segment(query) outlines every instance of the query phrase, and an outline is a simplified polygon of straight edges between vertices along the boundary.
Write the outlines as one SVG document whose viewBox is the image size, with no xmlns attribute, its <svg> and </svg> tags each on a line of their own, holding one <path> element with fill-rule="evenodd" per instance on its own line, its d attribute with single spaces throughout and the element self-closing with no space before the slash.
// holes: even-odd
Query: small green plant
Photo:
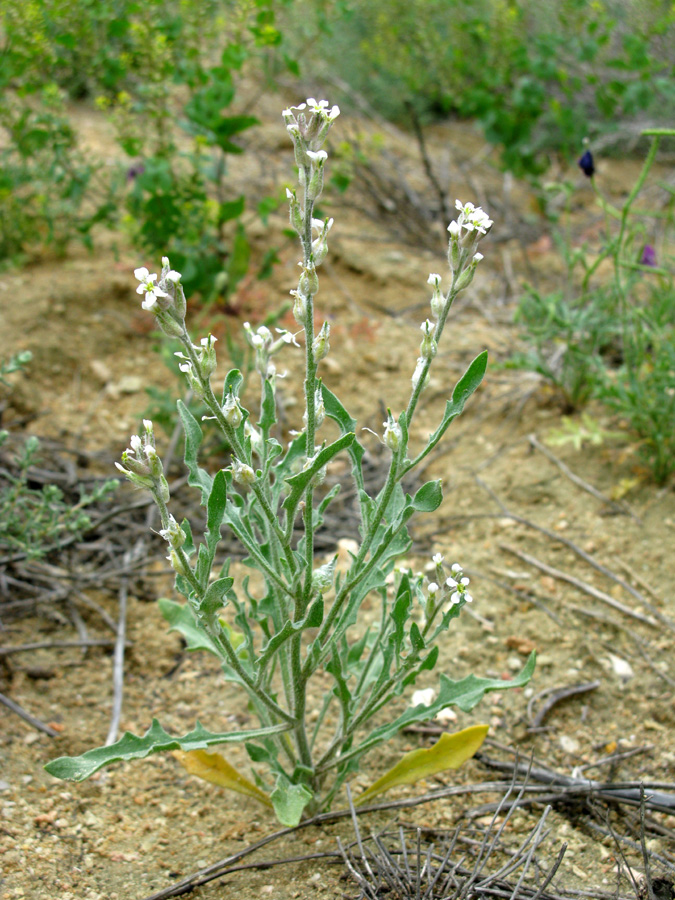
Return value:
<svg viewBox="0 0 675 900">
<path fill-rule="evenodd" d="M 662 210 L 636 209 L 636 203 L 652 169 L 661 139 L 675 136 L 675 129 L 653 129 L 642 132 L 652 143 L 638 178 L 621 209 L 611 205 L 597 188 L 593 158 L 588 150 L 579 163 L 592 182 L 607 221 L 602 247 L 593 252 L 586 246 L 572 250 L 569 232 L 561 245 L 567 265 L 566 285 L 563 290 L 544 296 L 530 289 L 520 302 L 517 319 L 524 324 L 531 351 L 513 356 L 508 365 L 540 372 L 560 393 L 565 411 L 579 410 L 589 399 L 601 399 L 638 435 L 640 452 L 657 483 L 664 483 L 675 469 L 675 433 L 672 427 L 675 389 L 675 362 L 673 314 L 675 307 L 675 285 L 669 239 L 673 232 L 675 193 L 666 185 L 668 199 Z M 611 263 L 612 276 L 598 285 L 593 281 L 605 262 Z M 562 186 L 569 200 L 570 186 Z"/>
<path fill-rule="evenodd" d="M 102 96 L 99 102 L 115 122 L 120 145 L 129 158 L 126 223 L 135 244 L 150 254 L 169 253 L 174 264 L 181 272 L 185 291 L 199 294 L 204 302 L 231 295 L 250 268 L 251 249 L 244 226 L 246 210 L 245 197 L 228 174 L 228 157 L 245 152 L 237 139 L 260 122 L 246 113 L 227 114 L 237 96 L 237 82 L 245 65 L 283 40 L 275 24 L 274 2 L 259 0 L 254 4 L 234 3 L 224 40 L 210 40 L 204 49 L 202 34 L 192 31 L 174 44 L 147 16 L 134 23 L 137 36 L 142 32 L 143 66 L 139 83 L 131 83 L 114 97 Z M 260 265 L 260 277 L 267 276 L 275 256 L 272 249 Z M 261 201 L 259 212 L 263 220 L 272 203 L 269 199 Z M 181 129 L 166 128 L 171 118 L 177 121 Z M 186 4 L 194 13 L 197 5 Z"/>
<path fill-rule="evenodd" d="M 9 468 L 3 467 L 0 485 L 0 547 L 6 553 L 19 552 L 25 554 L 28 559 L 37 559 L 59 548 L 61 541 L 67 536 L 80 535 L 90 527 L 91 521 L 85 510 L 89 506 L 102 501 L 117 489 L 118 483 L 114 478 L 105 482 L 88 494 L 81 490 L 79 502 L 72 504 L 67 502 L 62 491 L 57 485 L 47 484 L 39 488 L 31 486 L 29 470 L 35 463 L 39 455 L 40 443 L 37 437 L 29 436 L 19 451 L 9 459 Z M 8 430 L 0 430 L 0 450 L 5 445 L 9 437 Z"/>
<path fill-rule="evenodd" d="M 414 514 L 435 512 L 443 500 L 441 481 L 428 481 L 410 495 L 403 486 L 440 440 L 483 380 L 488 353 L 478 354 L 456 385 L 436 428 L 420 448 L 411 446 L 411 428 L 455 297 L 470 285 L 482 256 L 477 247 L 493 223 L 482 209 L 457 201 L 458 219 L 449 225 L 450 285 L 443 291 L 439 275 L 431 274 L 431 317 L 422 324 L 422 340 L 406 408 L 396 416 L 389 410 L 381 439 L 390 457 L 385 484 L 373 497 L 366 490 L 361 466 L 365 449 L 356 436 L 356 422 L 318 374 L 329 351 L 330 323 L 315 329 L 315 300 L 319 287 L 318 269 L 326 256 L 333 221 L 314 218 L 315 205 L 322 192 L 327 153 L 322 146 L 339 110 L 311 99 L 283 113 L 295 150 L 300 189 L 287 192 L 291 224 L 303 247 L 298 286 L 291 293 L 298 334 L 245 325 L 260 382 L 260 406 L 257 421 L 240 403 L 241 372 L 233 368 L 225 377 L 222 396 L 216 398 L 210 381 L 216 368 L 215 338 L 210 334 L 194 345 L 185 326 L 186 301 L 180 274 L 164 259 L 160 278 L 143 267 L 136 270 L 143 302 L 165 334 L 181 342 L 180 367 L 195 395 L 204 403 L 230 449 L 231 464 L 213 474 L 198 464 L 203 425 L 179 402 L 185 437 L 185 465 L 207 515 L 203 541 L 197 542 L 187 521 L 179 524 L 169 512 L 169 488 L 155 446 L 152 421 L 145 421 L 142 435 L 134 435 L 119 468 L 133 484 L 151 492 L 157 504 L 178 590 L 187 602 L 159 601 L 169 626 L 183 635 L 189 649 L 209 652 L 219 660 L 225 677 L 246 695 L 261 727 L 213 734 L 200 725 L 183 737 L 170 736 L 156 720 L 143 737 L 128 733 L 115 744 L 49 763 L 46 770 L 58 777 L 81 781 L 109 763 L 175 749 L 188 770 L 272 806 L 281 823 L 294 826 L 303 815 L 329 808 L 343 782 L 357 771 L 362 758 L 405 726 L 426 719 L 452 704 L 471 711 L 487 692 L 525 685 L 533 673 L 535 654 L 512 680 L 441 674 L 438 697 L 413 698 L 413 705 L 399 715 L 384 712 L 422 674 L 437 666 L 440 640 L 472 598 L 460 563 L 447 566 L 441 554 L 435 554 L 430 578 L 395 569 L 396 561 L 411 548 L 407 527 Z M 321 495 L 319 489 L 333 460 L 348 455 L 360 508 L 359 540 L 345 571 L 337 566 L 337 556 L 320 566 L 315 561 L 315 536 L 341 484 Z M 456 766 L 476 751 L 488 729 L 478 724 L 453 735 L 444 735 L 433 748 L 409 753 L 359 797 L 359 803 L 383 791 Z M 305 368 L 303 429 L 284 447 L 278 425 L 275 356 L 299 345 L 304 344 Z M 215 564 L 221 529 L 228 528 L 244 546 L 245 564 L 262 575 L 262 588 L 247 577 L 235 583 L 228 560 Z M 242 741 L 254 766 L 254 783 L 221 756 L 204 752 L 209 746 Z M 379 620 L 366 627 L 358 613 L 366 600 L 379 605 Z M 320 710 L 315 722 L 308 719 L 309 701 Z M 319 438 L 332 421 L 334 437 Z"/>
<path fill-rule="evenodd" d="M 0 110 L 0 125 L 7 133 L 9 141 L 0 151 L 0 262 L 16 263 L 32 251 L 48 246 L 62 254 L 70 242 L 76 239 L 92 247 L 91 230 L 97 224 L 111 222 L 115 217 L 116 205 L 113 200 L 114 184 L 103 180 L 100 167 L 88 160 L 78 147 L 77 138 L 65 114 L 62 93 L 54 84 L 50 84 L 34 95 L 10 92 Z"/>
</svg>

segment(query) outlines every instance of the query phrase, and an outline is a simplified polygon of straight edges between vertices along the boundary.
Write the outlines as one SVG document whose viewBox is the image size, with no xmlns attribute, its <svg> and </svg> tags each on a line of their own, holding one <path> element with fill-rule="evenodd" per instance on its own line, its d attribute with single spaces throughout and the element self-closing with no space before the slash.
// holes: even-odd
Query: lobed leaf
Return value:
<svg viewBox="0 0 675 900">
<path fill-rule="evenodd" d="M 61 757 L 48 763 L 44 768 L 47 772 L 57 778 L 74 781 L 84 781 L 100 769 L 114 762 L 145 758 L 151 754 L 172 750 L 192 751 L 223 743 L 239 742 L 287 731 L 289 726 L 285 724 L 276 725 L 258 729 L 221 733 L 208 732 L 198 721 L 193 731 L 181 737 L 170 736 L 162 727 L 157 719 L 153 719 L 152 727 L 141 737 L 126 731 L 123 737 L 111 745 L 90 750 L 77 757 Z"/>
<path fill-rule="evenodd" d="M 525 686 L 533 675 L 536 662 L 536 652 L 533 651 L 519 674 L 508 680 L 479 678 L 472 674 L 459 681 L 454 681 L 444 674 L 440 674 L 440 688 L 438 698 L 430 705 L 419 704 L 407 710 L 395 720 L 386 723 L 375 729 L 358 749 L 363 752 L 389 739 L 406 726 L 431 719 L 445 707 L 456 706 L 465 712 L 471 711 L 480 701 L 486 693 Z"/>
</svg>

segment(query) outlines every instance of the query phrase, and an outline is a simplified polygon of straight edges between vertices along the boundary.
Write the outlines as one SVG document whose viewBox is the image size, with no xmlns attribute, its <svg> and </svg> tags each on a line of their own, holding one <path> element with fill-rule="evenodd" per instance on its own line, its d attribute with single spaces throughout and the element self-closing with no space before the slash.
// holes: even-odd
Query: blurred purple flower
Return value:
<svg viewBox="0 0 675 900">
<path fill-rule="evenodd" d="M 640 265 L 651 266 L 657 266 L 656 254 L 654 248 L 648 244 L 644 246 L 640 260 Z"/>
<path fill-rule="evenodd" d="M 145 167 L 143 163 L 139 162 L 132 165 L 127 171 L 127 181 L 132 181 L 140 175 L 145 171 Z"/>
<path fill-rule="evenodd" d="M 595 174 L 595 167 L 592 154 L 590 150 L 586 150 L 578 161 L 578 165 L 586 176 L 590 178 Z"/>
</svg>

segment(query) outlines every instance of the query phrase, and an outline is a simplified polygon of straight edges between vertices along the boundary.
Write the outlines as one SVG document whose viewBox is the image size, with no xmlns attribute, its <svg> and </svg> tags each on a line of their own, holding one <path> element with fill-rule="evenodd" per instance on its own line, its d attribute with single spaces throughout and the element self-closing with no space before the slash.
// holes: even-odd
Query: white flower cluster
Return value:
<svg viewBox="0 0 675 900">
<path fill-rule="evenodd" d="M 181 274 L 171 269 L 168 257 L 162 257 L 162 270 L 159 279 L 156 273 L 150 273 L 146 267 L 135 268 L 134 275 L 140 283 L 137 288 L 137 293 L 143 295 L 142 308 L 154 314 L 161 329 L 170 336 L 179 337 L 185 335 L 185 324 L 186 302 L 181 280 Z"/>
<path fill-rule="evenodd" d="M 459 213 L 458 219 L 450 223 L 448 230 L 450 234 L 448 250 L 448 259 L 452 275 L 452 285 L 445 294 L 442 289 L 442 279 L 439 274 L 430 273 L 427 283 L 432 286 L 432 295 L 430 304 L 433 321 L 428 319 L 420 326 L 424 335 L 412 380 L 413 390 L 424 389 L 428 383 L 430 364 L 437 352 L 438 343 L 451 303 L 458 292 L 466 288 L 471 283 L 478 263 L 484 258 L 477 250 L 478 243 L 488 232 L 492 226 L 492 221 L 482 208 L 456 200 L 455 206 Z"/>
<path fill-rule="evenodd" d="M 469 285 L 473 277 L 477 264 L 483 259 L 483 255 L 477 251 L 478 244 L 488 233 L 494 223 L 481 207 L 475 207 L 471 202 L 463 204 L 460 200 L 456 200 L 455 205 L 460 214 L 457 220 L 450 223 L 448 230 L 450 235 L 448 253 L 448 259 L 450 267 L 456 280 L 456 287 L 459 291 Z"/>
<path fill-rule="evenodd" d="M 332 124 L 340 112 L 337 106 L 329 107 L 328 101 L 309 98 L 305 103 L 285 109 L 282 114 L 289 134 L 293 142 L 300 183 L 304 190 L 303 201 L 299 200 L 295 190 L 287 189 L 290 223 L 300 237 L 303 245 L 304 261 L 300 263 L 302 270 L 297 289 L 290 292 L 294 298 L 293 313 L 297 323 L 304 328 L 307 323 L 308 305 L 320 286 L 315 269 L 324 261 L 328 251 L 327 238 L 333 224 L 333 219 L 322 220 L 311 218 L 313 206 L 323 191 L 325 164 L 329 154 L 322 148 Z"/>
<path fill-rule="evenodd" d="M 445 578 L 444 557 L 438 552 L 432 559 L 435 577 L 439 580 L 429 582 L 427 589 L 428 597 L 426 611 L 427 619 L 432 618 L 436 611 L 449 600 L 449 608 L 463 602 L 472 602 L 473 598 L 467 590 L 470 579 L 464 575 L 462 566 L 458 563 L 452 564 L 450 568 L 451 575 Z"/>
<path fill-rule="evenodd" d="M 130 447 L 125 450 L 122 455 L 122 464 L 115 462 L 116 467 L 136 486 L 150 490 L 165 502 L 169 500 L 169 491 L 168 484 L 164 476 L 162 462 L 156 451 L 155 445 L 153 423 L 147 419 L 143 421 L 144 430 L 142 436 L 132 435 L 130 439 Z"/>
<path fill-rule="evenodd" d="M 274 381 L 277 374 L 275 365 L 271 362 L 271 357 L 280 351 L 285 345 L 293 344 L 296 348 L 300 346 L 292 333 L 284 329 L 274 329 L 279 336 L 276 340 L 269 328 L 263 325 L 254 330 L 250 323 L 245 322 L 243 326 L 248 343 L 256 351 L 255 367 L 263 379 Z"/>
</svg>

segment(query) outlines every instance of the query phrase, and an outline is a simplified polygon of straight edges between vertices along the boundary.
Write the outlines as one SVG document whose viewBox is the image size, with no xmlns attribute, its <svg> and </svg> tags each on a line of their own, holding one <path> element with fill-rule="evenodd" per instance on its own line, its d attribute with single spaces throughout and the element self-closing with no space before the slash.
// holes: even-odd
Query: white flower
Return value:
<svg viewBox="0 0 675 900">
<path fill-rule="evenodd" d="M 308 98 L 306 102 L 307 102 L 307 106 L 312 112 L 316 113 L 320 113 L 324 111 L 324 109 L 328 107 L 328 102 L 326 99 L 317 102 L 314 98 Z"/>
<path fill-rule="evenodd" d="M 158 277 L 156 273 L 150 274 L 146 267 L 140 267 L 134 271 L 134 276 L 141 282 L 137 288 L 137 294 L 146 294 L 142 303 L 142 309 L 150 310 L 155 306 L 158 298 L 168 297 L 168 294 L 164 291 L 155 283 Z"/>
<path fill-rule="evenodd" d="M 441 281 L 441 276 L 437 274 L 430 274 L 428 278 L 428 282 L 427 283 L 433 286 L 438 287 Z"/>
<path fill-rule="evenodd" d="M 175 285 L 179 283 L 181 279 L 182 275 L 178 272 L 174 270 L 170 270 L 165 276 L 166 280 L 170 282 Z"/>
<path fill-rule="evenodd" d="M 419 705 L 430 706 L 434 701 L 436 694 L 435 690 L 431 688 L 414 691 L 411 700 L 411 706 L 414 707 Z"/>
<path fill-rule="evenodd" d="M 292 344 L 299 348 L 300 346 L 296 339 L 296 335 L 284 329 L 275 328 L 276 332 L 280 335 L 280 339 L 283 343 L 288 344 Z"/>
<path fill-rule="evenodd" d="M 314 162 L 320 167 L 326 161 L 328 156 L 327 152 L 323 150 L 315 151 L 307 150 L 306 155 Z"/>
<path fill-rule="evenodd" d="M 453 563 L 451 567 L 451 571 L 454 573 L 461 572 L 462 570 L 462 566 L 457 563 Z"/>
<path fill-rule="evenodd" d="M 432 582 L 428 585 L 428 593 L 430 597 L 434 596 L 438 593 L 439 589 L 438 583 Z"/>
<path fill-rule="evenodd" d="M 442 565 L 444 558 L 442 554 L 440 553 L 436 553 L 432 558 L 432 562 L 437 566 L 438 566 Z"/>
<path fill-rule="evenodd" d="M 480 252 L 478 252 L 474 254 L 473 258 L 473 262 L 476 264 L 480 262 L 484 257 Z"/>
<path fill-rule="evenodd" d="M 459 237 L 461 232 L 461 228 L 457 221 L 452 221 L 449 225 L 447 229 L 451 236 L 452 237 Z"/>
<path fill-rule="evenodd" d="M 476 207 L 471 203 L 462 204 L 458 199 L 455 205 L 460 212 L 458 223 L 459 226 L 464 228 L 468 231 L 476 231 L 481 234 L 485 235 L 493 223 L 488 214 L 483 211 L 481 207 Z M 453 230 L 452 234 L 456 233 Z"/>
</svg>

